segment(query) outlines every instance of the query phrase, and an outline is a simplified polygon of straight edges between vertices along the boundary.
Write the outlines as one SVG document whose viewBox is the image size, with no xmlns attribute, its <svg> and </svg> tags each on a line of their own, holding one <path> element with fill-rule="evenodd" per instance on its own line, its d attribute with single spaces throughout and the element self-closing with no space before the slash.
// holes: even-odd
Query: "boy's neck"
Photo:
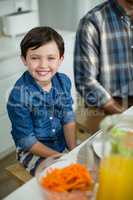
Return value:
<svg viewBox="0 0 133 200">
<path fill-rule="evenodd" d="M 51 82 L 47 85 L 43 86 L 43 90 L 47 92 L 49 92 L 52 86 L 52 82 Z"/>
<path fill-rule="evenodd" d="M 47 83 L 44 83 L 40 84 L 40 85 L 44 91 L 49 92 L 52 86 L 52 82 L 51 81 Z"/>
</svg>

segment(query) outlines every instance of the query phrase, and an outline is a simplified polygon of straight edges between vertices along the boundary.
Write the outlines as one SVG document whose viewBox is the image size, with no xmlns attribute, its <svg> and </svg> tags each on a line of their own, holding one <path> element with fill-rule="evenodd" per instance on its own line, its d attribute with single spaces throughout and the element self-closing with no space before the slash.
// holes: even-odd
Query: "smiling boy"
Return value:
<svg viewBox="0 0 133 200">
<path fill-rule="evenodd" d="M 76 146 L 75 137 L 75 119 L 72 104 L 73 103 L 70 91 L 71 89 L 71 83 L 69 78 L 64 74 L 57 72 L 59 67 L 63 60 L 64 56 L 64 42 L 61 36 L 56 31 L 49 27 L 37 27 L 28 32 L 21 42 L 21 57 L 24 64 L 27 68 L 27 70 L 16 83 L 9 97 L 7 108 L 12 127 L 11 133 L 13 137 L 16 147 L 18 160 L 33 176 L 37 167 L 41 161 L 50 156 L 56 155 L 63 152 L 67 148 L 70 150 Z"/>
</svg>

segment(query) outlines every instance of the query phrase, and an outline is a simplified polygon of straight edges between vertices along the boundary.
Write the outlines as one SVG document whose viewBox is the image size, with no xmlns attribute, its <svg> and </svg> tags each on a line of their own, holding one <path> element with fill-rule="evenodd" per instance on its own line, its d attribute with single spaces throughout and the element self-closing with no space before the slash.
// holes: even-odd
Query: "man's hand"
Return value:
<svg viewBox="0 0 133 200">
<path fill-rule="evenodd" d="M 123 112 L 125 110 L 113 99 L 112 99 L 108 101 L 103 107 L 104 112 L 107 114 L 114 114 Z"/>
</svg>

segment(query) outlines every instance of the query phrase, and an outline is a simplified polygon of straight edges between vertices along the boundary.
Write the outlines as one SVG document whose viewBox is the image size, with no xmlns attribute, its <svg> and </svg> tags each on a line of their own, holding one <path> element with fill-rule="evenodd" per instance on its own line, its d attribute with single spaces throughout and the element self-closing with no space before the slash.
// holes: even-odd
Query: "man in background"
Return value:
<svg viewBox="0 0 133 200">
<path fill-rule="evenodd" d="M 80 95 L 83 97 L 87 111 L 88 112 L 83 112 L 79 115 L 82 120 L 84 118 L 83 126 L 91 132 L 95 132 L 99 127 L 99 123 L 105 115 L 120 113 L 124 110 L 133 105 L 133 0 L 109 0 L 99 5 L 87 13 L 81 20 L 76 34 L 74 68 L 76 88 Z M 82 114 L 84 115 L 82 118 Z"/>
</svg>

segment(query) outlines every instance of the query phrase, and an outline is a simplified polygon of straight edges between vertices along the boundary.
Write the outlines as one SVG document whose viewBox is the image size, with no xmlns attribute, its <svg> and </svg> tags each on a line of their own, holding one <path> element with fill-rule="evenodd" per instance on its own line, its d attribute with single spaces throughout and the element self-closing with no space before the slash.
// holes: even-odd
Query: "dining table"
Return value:
<svg viewBox="0 0 133 200">
<path fill-rule="evenodd" d="M 30 200 L 44 200 L 44 198 L 41 191 L 38 183 L 36 177 L 33 177 L 33 178 L 21 186 L 13 192 L 3 199 L 6 200 L 21 200 L 25 199 Z M 61 161 L 62 159 L 66 159 L 70 161 L 68 162 L 71 163 L 76 162 L 77 158 L 77 156 L 82 147 L 84 147 L 87 143 L 87 145 L 90 144 L 90 145 L 94 142 L 98 135 L 102 134 L 104 132 L 101 130 L 99 130 L 75 148 L 73 150 L 66 154 L 61 157 Z M 133 115 L 133 106 L 127 109 L 127 110 L 123 112 L 123 115 Z"/>
</svg>

